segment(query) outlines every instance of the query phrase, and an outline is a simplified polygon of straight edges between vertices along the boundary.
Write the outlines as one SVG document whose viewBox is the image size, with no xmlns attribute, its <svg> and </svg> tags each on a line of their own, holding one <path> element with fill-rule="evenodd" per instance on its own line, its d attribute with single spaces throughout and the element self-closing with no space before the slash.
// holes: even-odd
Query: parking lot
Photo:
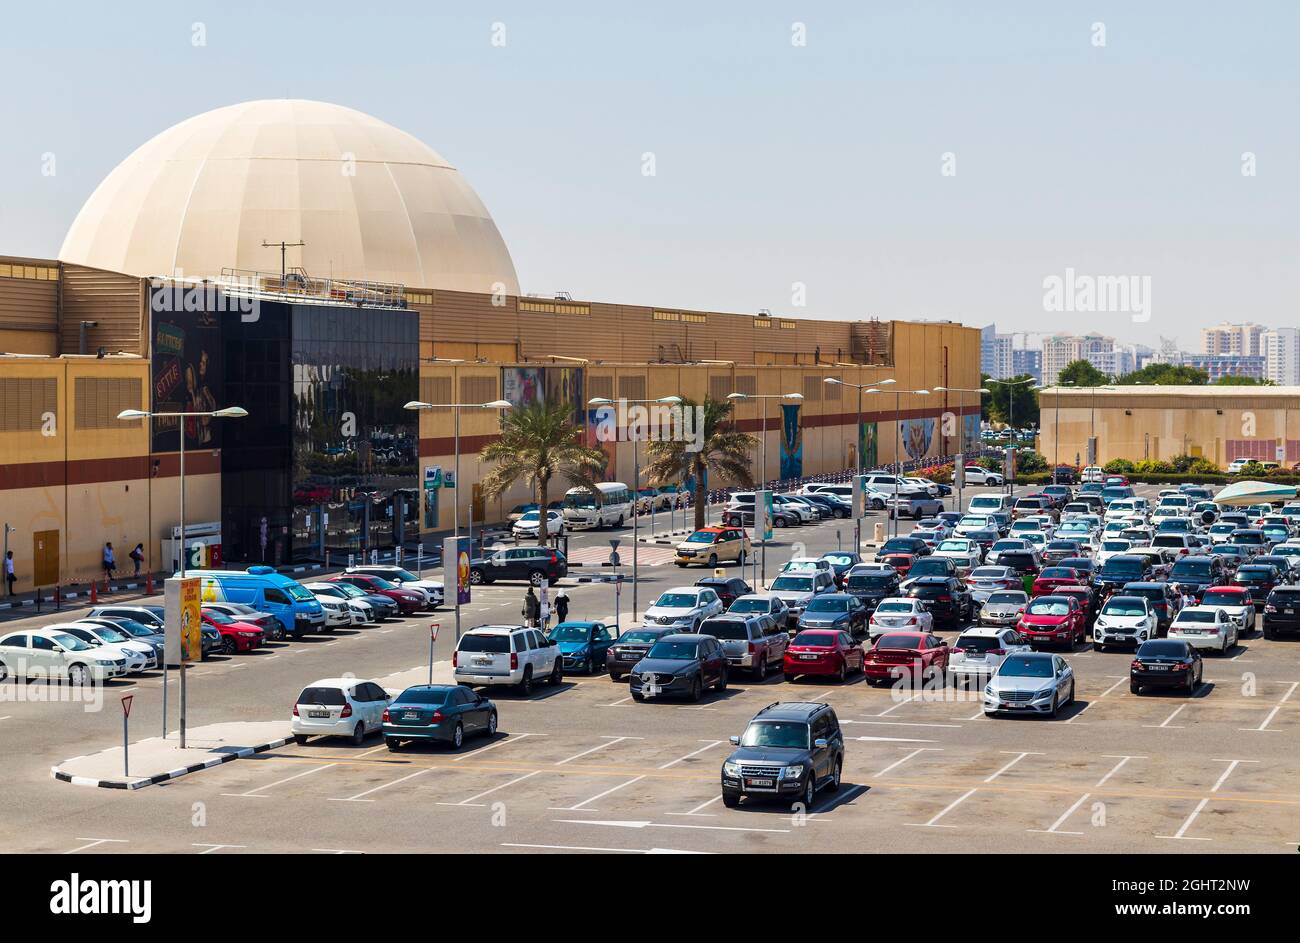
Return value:
<svg viewBox="0 0 1300 943">
<path fill-rule="evenodd" d="M 461 751 L 414 745 L 392 754 L 377 737 L 356 748 L 341 739 L 292 744 L 131 793 L 55 783 L 48 770 L 63 759 L 121 742 L 117 694 L 134 692 L 133 734 L 155 736 L 160 725 L 160 674 L 107 685 L 103 711 L 7 698 L 0 706 L 0 742 L 11 767 L 10 811 L 0 829 L 6 850 L 92 853 L 385 852 L 418 850 L 692 852 L 774 850 L 796 852 L 912 850 L 1294 852 L 1300 830 L 1300 640 L 1266 640 L 1252 632 L 1225 658 L 1206 658 L 1204 682 L 1191 699 L 1171 692 L 1132 696 L 1127 683 L 1130 654 L 1079 648 L 1066 656 L 1077 674 L 1077 700 L 1054 721 L 1029 717 L 985 718 L 976 689 L 873 687 L 854 677 L 846 684 L 770 678 L 761 684 L 735 673 L 725 693 L 708 693 L 697 703 L 632 700 L 626 687 L 603 675 L 567 677 L 559 687 L 539 687 L 529 696 L 494 690 L 501 731 L 491 740 L 469 740 Z M 283 719 L 300 687 L 318 678 L 350 674 L 378 680 L 428 663 L 428 622 L 442 623 L 434 661 L 443 664 L 451 657 L 451 615 L 444 611 L 278 644 L 248 655 L 215 658 L 190 671 L 190 723 Z M 722 807 L 717 777 L 730 742 L 760 708 L 775 701 L 820 701 L 833 705 L 847 739 L 843 783 L 805 810 L 781 804 Z M 851 540 L 851 529 L 841 520 L 777 533 L 780 545 L 768 549 L 769 578 L 793 550 L 817 554 Z M 517 621 L 523 585 L 476 586 L 465 624 Z M 642 609 L 663 589 L 692 582 L 707 572 L 672 567 L 663 548 L 642 544 Z M 613 585 L 570 584 L 571 618 L 613 619 Z M 570 556 L 598 558 L 610 533 L 575 535 Z M 625 585 L 620 604 L 626 628 L 631 592 Z"/>
</svg>

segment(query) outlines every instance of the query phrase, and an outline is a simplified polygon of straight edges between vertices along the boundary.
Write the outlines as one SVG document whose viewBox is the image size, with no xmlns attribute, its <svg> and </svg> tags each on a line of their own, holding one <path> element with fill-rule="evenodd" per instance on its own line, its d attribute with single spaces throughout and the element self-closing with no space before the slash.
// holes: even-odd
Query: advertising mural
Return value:
<svg viewBox="0 0 1300 943">
<path fill-rule="evenodd" d="M 858 448 L 861 459 L 861 466 L 865 469 L 870 469 L 876 467 L 878 460 L 878 426 L 876 422 L 864 422 L 859 425 Z"/>
<path fill-rule="evenodd" d="M 802 434 L 800 418 L 801 404 L 782 404 L 782 429 L 780 459 L 780 478 L 784 480 L 803 477 Z"/>
<path fill-rule="evenodd" d="M 585 413 L 584 384 L 583 369 L 579 367 L 502 367 L 502 398 L 510 402 L 515 408 L 523 408 L 539 402 L 568 402 L 574 407 L 574 421 L 579 421 Z"/>
<path fill-rule="evenodd" d="M 980 416 L 975 414 L 963 416 L 963 438 L 960 450 L 967 455 L 977 454 L 981 449 L 982 445 L 980 423 Z"/>
<path fill-rule="evenodd" d="M 221 332 L 217 314 L 205 311 L 153 312 L 151 342 L 152 374 L 151 409 L 158 412 L 209 411 L 218 408 L 218 399 L 223 393 Z M 192 417 L 185 420 L 186 448 L 216 449 L 220 447 L 219 435 L 220 423 L 205 417 Z M 179 420 L 174 418 L 154 419 L 152 450 L 156 452 L 178 451 L 180 446 Z"/>
<path fill-rule="evenodd" d="M 933 441 L 935 426 L 935 418 L 925 418 L 901 420 L 900 433 L 904 452 L 910 460 L 918 460 L 925 457 L 929 454 Z"/>
</svg>

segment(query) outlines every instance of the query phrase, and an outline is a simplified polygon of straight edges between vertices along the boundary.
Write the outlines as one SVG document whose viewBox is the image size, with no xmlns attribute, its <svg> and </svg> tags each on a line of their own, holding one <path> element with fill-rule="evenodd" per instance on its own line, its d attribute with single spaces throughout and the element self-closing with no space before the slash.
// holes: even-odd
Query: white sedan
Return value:
<svg viewBox="0 0 1300 943">
<path fill-rule="evenodd" d="M 1111 595 L 1098 615 L 1093 626 L 1093 643 L 1096 651 L 1104 651 L 1107 645 L 1138 645 L 1157 637 L 1158 617 L 1144 596 Z"/>
<path fill-rule="evenodd" d="M 933 631 L 934 624 L 932 614 L 924 610 L 919 600 L 908 597 L 891 597 L 881 601 L 869 619 L 868 628 L 869 639 L 873 641 L 887 632 L 902 630 L 927 633 Z"/>
<path fill-rule="evenodd" d="M 1230 619 L 1222 608 L 1210 606 L 1199 605 L 1183 608 L 1171 624 L 1167 634 L 1167 638 L 1184 641 L 1198 649 L 1216 650 L 1221 656 L 1238 643 L 1239 631 L 1237 625 Z"/>
<path fill-rule="evenodd" d="M 537 538 L 539 533 L 540 519 L 540 512 L 536 510 L 530 510 L 523 514 L 519 520 L 515 522 L 512 528 L 512 534 L 516 539 Z M 547 536 L 564 534 L 565 530 L 564 520 L 560 511 L 552 509 L 547 511 Z"/>
<path fill-rule="evenodd" d="M 979 544 L 972 540 L 961 538 L 953 538 L 940 542 L 933 552 L 933 556 L 951 559 L 957 567 L 959 575 L 964 576 L 982 563 L 983 553 Z"/>
</svg>

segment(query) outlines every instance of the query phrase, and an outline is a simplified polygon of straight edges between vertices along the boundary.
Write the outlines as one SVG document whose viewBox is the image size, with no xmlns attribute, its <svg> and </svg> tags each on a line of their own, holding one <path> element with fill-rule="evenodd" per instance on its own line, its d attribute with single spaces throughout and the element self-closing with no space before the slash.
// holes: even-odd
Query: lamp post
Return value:
<svg viewBox="0 0 1300 943">
<path fill-rule="evenodd" d="M 632 622 L 636 621 L 638 609 L 638 583 L 639 573 L 638 564 L 639 526 L 639 491 L 640 481 L 638 437 L 630 437 L 633 449 L 634 474 L 632 512 L 633 535 L 632 552 Z M 622 400 L 622 402 L 637 405 L 655 404 L 668 405 L 680 405 L 683 401 L 681 396 L 670 395 L 655 399 Z M 615 401 L 608 398 L 599 397 L 588 400 L 588 406 L 603 407 L 615 405 Z"/>
<path fill-rule="evenodd" d="M 934 390 L 941 393 L 954 392 L 959 393 L 959 411 L 962 415 L 961 420 L 961 427 L 959 431 L 959 447 L 958 451 L 962 456 L 963 464 L 965 460 L 964 448 L 965 444 L 964 433 L 964 394 L 973 393 L 984 395 L 990 392 L 987 388 L 951 388 L 939 386 Z M 963 489 L 959 484 L 957 499 L 957 509 L 960 510 L 963 500 Z M 964 467 L 961 474 L 957 480 L 964 483 Z"/>
<path fill-rule="evenodd" d="M 496 400 L 485 403 L 466 403 L 435 404 L 419 401 L 409 401 L 403 406 L 406 410 L 421 411 L 442 408 L 451 408 L 453 412 L 454 461 L 453 472 L 454 476 L 453 519 L 454 536 L 459 536 L 459 496 L 461 485 L 459 471 L 460 449 L 460 414 L 462 408 L 485 409 L 508 409 L 513 405 L 507 400 Z M 459 585 L 451 588 L 455 594 L 455 636 L 458 643 L 461 636 L 461 609 L 459 597 Z M 444 577 L 444 604 L 449 590 Z M 547 512 L 544 508 L 539 511 L 539 521 L 545 521 L 541 516 Z M 443 566 L 446 573 L 447 562 L 444 558 Z"/>
<path fill-rule="evenodd" d="M 991 379 L 987 382 L 1013 387 L 1039 382 L 1031 376 L 1021 380 L 1003 380 Z M 1013 440 L 1016 434 L 1014 423 L 1014 389 L 1008 392 L 1008 424 L 1011 430 Z M 1009 496 L 1014 496 L 1014 483 L 1015 461 L 1013 456 L 1012 467 L 1009 474 L 1005 476 Z M 1028 388 L 1032 390 L 1039 390 L 1044 389 L 1040 384 Z M 1016 450 L 1016 446 L 1010 446 L 1011 450 Z M 1004 473 L 1008 471 L 1004 466 Z"/>
<path fill-rule="evenodd" d="M 880 391 L 870 388 L 870 384 L 862 384 L 850 383 L 840 378 L 834 377 L 826 377 L 823 382 L 829 384 L 849 387 L 857 390 L 857 424 L 855 428 L 855 474 L 860 476 L 863 472 L 863 458 L 861 451 L 862 401 L 863 391 L 873 393 Z M 861 517 L 855 515 L 855 552 L 861 552 Z"/>
<path fill-rule="evenodd" d="M 891 512 L 892 524 L 892 536 L 898 536 L 900 495 L 902 472 L 901 417 L 901 394 L 906 393 L 913 395 L 930 395 L 930 389 L 920 389 L 904 391 L 896 388 L 897 382 L 893 377 L 868 385 L 873 388 L 885 386 L 894 386 L 895 400 L 895 471 L 894 504 Z M 868 389 L 867 392 L 887 392 L 879 389 Z"/>
<path fill-rule="evenodd" d="M 179 576 L 184 578 L 186 573 L 185 520 L 185 419 L 190 418 L 244 418 L 249 414 L 240 406 L 232 406 L 221 409 L 209 411 L 157 412 L 133 409 L 122 410 L 117 417 L 120 421 L 131 421 L 154 418 L 177 418 L 179 438 L 179 538 L 180 543 Z M 179 661 L 180 679 L 180 719 L 179 736 L 181 749 L 186 749 L 187 707 L 185 662 L 183 658 Z M 167 674 L 167 657 L 164 649 L 163 666 L 164 671 L 163 688 L 163 735 L 166 739 Z"/>
<path fill-rule="evenodd" d="M 727 395 L 727 399 L 734 403 L 739 401 L 748 400 L 766 401 L 770 399 L 785 400 L 800 402 L 804 399 L 803 394 L 795 392 L 780 394 L 747 394 L 739 392 L 732 392 Z M 760 403 L 761 427 L 760 445 L 761 459 L 758 487 L 761 491 L 765 485 L 766 465 L 766 408 Z M 760 546 L 761 571 L 764 583 L 766 571 L 765 553 L 766 547 L 765 527 Z M 755 521 L 758 522 L 757 499 L 755 505 Z"/>
</svg>

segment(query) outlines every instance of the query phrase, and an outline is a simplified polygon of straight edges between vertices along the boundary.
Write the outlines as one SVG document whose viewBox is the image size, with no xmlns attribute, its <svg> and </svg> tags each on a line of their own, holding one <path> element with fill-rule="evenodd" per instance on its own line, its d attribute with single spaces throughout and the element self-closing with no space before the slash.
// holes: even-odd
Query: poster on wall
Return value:
<svg viewBox="0 0 1300 943">
<path fill-rule="evenodd" d="M 969 455 L 976 454 L 981 450 L 980 417 L 977 413 L 963 416 L 963 437 L 960 449 L 963 453 Z"/>
<path fill-rule="evenodd" d="M 802 435 L 800 418 L 801 404 L 782 404 L 782 429 L 780 459 L 780 478 L 784 480 L 800 478 L 803 474 Z"/>
<path fill-rule="evenodd" d="M 878 426 L 876 422 L 862 422 L 859 427 L 858 447 L 861 457 L 861 466 L 865 469 L 875 468 L 878 462 Z"/>
<path fill-rule="evenodd" d="M 918 460 L 928 456 L 933 442 L 935 423 L 935 418 L 907 419 L 901 421 L 900 433 L 903 449 L 909 460 Z"/>
<path fill-rule="evenodd" d="M 523 408 L 545 400 L 545 392 L 543 372 L 542 368 L 507 367 L 502 369 L 502 398 L 508 401 L 516 408 Z"/>
<path fill-rule="evenodd" d="M 216 314 L 203 311 L 175 312 L 153 310 L 150 340 L 152 366 L 151 409 L 156 412 L 211 411 L 219 407 L 218 399 L 223 393 L 220 326 Z M 214 449 L 220 447 L 219 434 L 220 423 L 205 417 L 192 417 L 185 420 L 186 448 Z M 168 452 L 180 450 L 179 419 L 160 418 L 153 421 L 152 452 Z"/>
</svg>

